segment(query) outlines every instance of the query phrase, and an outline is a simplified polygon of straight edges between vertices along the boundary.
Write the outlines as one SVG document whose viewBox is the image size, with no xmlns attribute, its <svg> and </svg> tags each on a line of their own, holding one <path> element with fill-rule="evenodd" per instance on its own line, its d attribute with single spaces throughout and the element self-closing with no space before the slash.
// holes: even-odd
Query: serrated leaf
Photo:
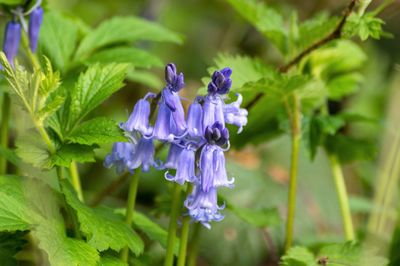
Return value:
<svg viewBox="0 0 400 266">
<path fill-rule="evenodd" d="M 280 265 L 283 266 L 318 266 L 316 258 L 315 258 L 313 253 L 311 253 L 308 249 L 304 247 L 297 246 L 289 249 L 285 255 L 282 258 Z"/>
<path fill-rule="evenodd" d="M 336 266 L 341 265 L 345 266 L 349 265 L 360 266 L 384 266 L 388 264 L 388 260 L 386 258 L 382 257 L 376 255 L 376 251 L 370 250 L 364 250 L 360 244 L 352 242 L 347 242 L 343 244 L 334 244 L 323 247 L 319 252 L 318 258 L 326 258 L 327 263 L 325 264 L 328 266 Z"/>
<path fill-rule="evenodd" d="M 163 65 L 162 61 L 157 57 L 148 52 L 132 47 L 116 47 L 113 48 L 102 50 L 92 55 L 87 61 L 91 64 L 96 63 L 128 63 L 135 67 L 149 68 L 154 66 L 158 67 L 162 67 Z"/>
<path fill-rule="evenodd" d="M 263 3 L 259 2 L 255 0 L 228 0 L 228 1 L 234 9 L 254 26 L 264 35 L 280 50 L 282 54 L 286 54 L 288 49 L 287 48 L 287 37 L 288 33 L 285 27 L 282 15 L 276 10 L 270 7 Z"/>
<path fill-rule="evenodd" d="M 45 106 L 41 109 L 39 111 L 37 114 L 39 121 L 43 121 L 48 117 L 55 113 L 58 109 L 60 109 L 63 104 L 64 104 L 65 100 L 66 97 L 62 95 L 55 95 L 57 96 L 51 98 L 49 102 L 47 102 Z"/>
<path fill-rule="evenodd" d="M 325 146 L 327 150 L 337 155 L 342 163 L 348 163 L 354 161 L 365 161 L 372 160 L 376 157 L 377 153 L 377 144 L 370 141 L 369 140 L 357 139 L 353 137 L 341 135 L 337 135 L 335 136 L 328 136 L 325 142 Z"/>
<path fill-rule="evenodd" d="M 276 208 L 266 209 L 258 209 L 258 210 L 247 208 L 243 208 L 235 207 L 230 204 L 229 203 L 228 208 L 230 210 L 236 215 L 244 221 L 254 226 L 262 228 L 273 226 L 278 224 L 282 222 L 282 220 L 277 209 Z"/>
<path fill-rule="evenodd" d="M 99 266 L 128 266 L 128 264 L 127 263 L 122 261 L 119 257 L 115 257 L 107 254 L 100 258 L 100 262 Z"/>
<path fill-rule="evenodd" d="M 122 141 L 126 141 L 122 131 L 118 126 L 116 122 L 108 118 L 104 117 L 98 117 L 83 123 L 73 130 L 66 138 L 69 142 L 82 144 L 89 145 L 115 142 Z"/>
<path fill-rule="evenodd" d="M 153 22 L 135 17 L 115 17 L 102 23 L 93 31 L 86 36 L 82 41 L 79 46 L 75 57 L 77 60 L 88 55 L 95 50 L 110 44 L 131 42 L 140 40 L 159 41 L 181 43 L 182 39 L 179 35 Z"/>
<path fill-rule="evenodd" d="M 21 160 L 16 154 L 15 150 L 7 149 L 3 147 L 0 147 L 0 156 L 4 157 L 5 159 L 11 163 L 16 166 L 20 165 L 22 163 Z"/>
<path fill-rule="evenodd" d="M 52 12 L 47 12 L 44 16 L 39 37 L 39 49 L 42 53 L 46 55 L 54 65 L 56 69 L 63 71 L 68 68 L 71 62 L 71 57 L 75 49 L 78 35 L 78 30 L 76 24 L 70 19 L 58 13 Z"/>
<path fill-rule="evenodd" d="M 71 92 L 71 101 L 69 107 L 69 123 L 70 129 L 73 129 L 79 121 L 85 117 L 86 115 L 123 86 L 123 82 L 127 68 L 127 64 L 112 64 L 102 65 L 96 64 L 89 67 L 87 71 L 79 76 L 78 80 Z"/>
<path fill-rule="evenodd" d="M 100 251 L 106 250 L 110 248 L 118 252 L 127 245 L 134 254 L 138 255 L 142 253 L 144 248 L 144 243 L 136 233 L 132 229 L 119 219 L 117 215 L 113 214 L 112 210 L 104 209 L 92 209 L 81 202 L 77 197 L 71 186 L 67 180 L 63 180 L 61 184 L 67 202 L 76 212 L 80 225 L 80 230 L 84 233 L 88 240 L 87 243 L 94 247 Z"/>
<path fill-rule="evenodd" d="M 51 165 L 55 165 L 67 167 L 70 167 L 72 161 L 81 162 L 81 163 L 88 162 L 95 162 L 93 149 L 95 148 L 93 146 L 77 144 L 73 143 L 74 144 L 63 144 L 57 151 L 57 152 L 50 157 Z"/>
<path fill-rule="evenodd" d="M 39 134 L 32 130 L 28 131 L 21 136 L 17 138 L 16 143 L 17 148 L 16 149 L 16 154 L 25 162 L 31 164 L 35 167 L 40 168 L 48 168 L 51 166 L 50 159 L 50 155 L 46 145 L 43 141 Z"/>
</svg>

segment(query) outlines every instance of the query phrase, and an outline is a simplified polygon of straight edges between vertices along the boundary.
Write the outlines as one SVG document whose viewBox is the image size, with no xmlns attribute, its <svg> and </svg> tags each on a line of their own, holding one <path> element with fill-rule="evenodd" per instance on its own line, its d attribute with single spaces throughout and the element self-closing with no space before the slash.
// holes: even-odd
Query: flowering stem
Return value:
<svg viewBox="0 0 400 266">
<path fill-rule="evenodd" d="M 172 204 L 171 213 L 168 231 L 167 245 L 166 254 L 164 265 L 167 266 L 171 266 L 173 265 L 174 255 L 174 248 L 176 236 L 177 225 L 177 221 L 179 213 L 180 207 L 180 198 L 181 188 L 179 184 L 178 183 L 174 183 L 173 192 Z"/>
<path fill-rule="evenodd" d="M 200 242 L 200 238 L 201 224 L 199 223 L 195 223 L 193 227 L 193 231 L 190 244 L 189 245 L 189 253 L 187 265 L 190 266 L 195 266 L 196 264 L 199 247 Z"/>
<path fill-rule="evenodd" d="M 177 266 L 183 266 L 185 265 L 187 250 L 187 245 L 189 233 L 190 225 L 190 216 L 186 215 L 183 219 L 181 233 L 180 240 L 180 244 L 178 260 Z M 186 192 L 186 196 L 189 196 L 192 190 L 192 185 L 188 184 Z"/>
<path fill-rule="evenodd" d="M 29 46 L 29 40 L 26 32 L 24 31 L 23 30 L 21 36 L 22 44 L 26 52 L 28 58 L 31 63 L 34 70 L 38 70 L 42 68 L 41 67 L 38 59 L 36 55 L 37 54 L 32 53 L 32 52 Z"/>
<path fill-rule="evenodd" d="M 77 193 L 78 197 L 80 201 L 84 202 L 83 194 L 81 186 L 80 178 L 79 177 L 79 173 L 77 165 L 75 161 L 72 161 L 69 169 L 71 177 L 72 184 Z"/>
<path fill-rule="evenodd" d="M 294 106 L 293 111 L 291 122 L 292 126 L 291 139 L 292 139 L 291 152 L 290 177 L 288 197 L 287 218 L 286 228 L 285 249 L 286 251 L 291 247 L 293 239 L 293 235 L 294 219 L 296 203 L 296 188 L 298 167 L 299 149 L 301 137 L 301 118 L 300 101 L 298 96 L 295 93 L 293 96 L 293 102 Z"/>
<path fill-rule="evenodd" d="M 342 219 L 343 226 L 346 238 L 346 240 L 351 241 L 355 239 L 352 220 L 351 216 L 351 212 L 349 206 L 349 202 L 343 175 L 342 169 L 337 157 L 335 154 L 329 154 L 328 152 L 328 157 L 332 171 L 339 203 Z"/>
<path fill-rule="evenodd" d="M 139 167 L 132 176 L 130 182 L 129 190 L 128 195 L 128 200 L 126 210 L 126 224 L 130 227 L 131 227 L 135 205 L 137 192 L 140 176 L 139 177 L 140 171 Z M 129 251 L 129 247 L 125 247 L 121 252 L 121 258 L 124 262 L 128 262 Z"/>
<path fill-rule="evenodd" d="M 6 149 L 8 148 L 9 126 L 9 121 L 11 109 L 10 100 L 8 93 L 4 93 L 3 96 L 2 110 L 2 114 L 0 128 L 0 144 L 1 148 Z M 1 155 L 0 162 L 0 174 L 6 174 L 7 168 L 7 161 L 5 157 Z"/>
</svg>

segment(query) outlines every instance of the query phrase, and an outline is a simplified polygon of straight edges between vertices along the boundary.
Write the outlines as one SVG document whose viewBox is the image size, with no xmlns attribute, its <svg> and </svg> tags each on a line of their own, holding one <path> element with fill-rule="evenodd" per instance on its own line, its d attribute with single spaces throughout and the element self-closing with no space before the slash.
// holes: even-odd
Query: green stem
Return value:
<svg viewBox="0 0 400 266">
<path fill-rule="evenodd" d="M 56 149 L 50 138 L 45 129 L 42 123 L 37 122 L 33 116 L 32 119 L 36 128 L 41 136 L 42 138 L 45 142 L 51 154 L 54 154 L 56 151 Z"/>
<path fill-rule="evenodd" d="M 328 153 L 328 157 L 332 171 L 333 176 L 336 189 L 342 220 L 344 230 L 346 238 L 346 240 L 351 241 L 355 238 L 352 219 L 349 204 L 348 196 L 341 166 L 336 155 Z"/>
<path fill-rule="evenodd" d="M 291 149 L 290 179 L 289 184 L 288 200 L 286 229 L 285 246 L 286 251 L 291 247 L 293 239 L 293 235 L 294 219 L 296 203 L 296 188 L 298 167 L 299 149 L 301 137 L 301 118 L 300 101 L 297 95 L 293 95 L 293 102 L 294 106 L 293 111 L 291 123 L 292 128 L 291 137 L 292 142 Z"/>
<path fill-rule="evenodd" d="M 72 184 L 77 193 L 78 197 L 80 200 L 80 201 L 84 202 L 83 194 L 81 186 L 80 178 L 79 177 L 79 173 L 77 165 L 75 161 L 72 161 L 69 169 L 71 177 Z"/>
<path fill-rule="evenodd" d="M 1 148 L 7 149 L 8 148 L 9 128 L 9 122 L 11 110 L 10 99 L 8 93 L 4 93 L 3 97 L 2 110 L 2 114 L 0 128 L 0 144 Z M 7 170 L 7 161 L 5 157 L 1 155 L 0 160 L 0 174 L 6 174 Z"/>
<path fill-rule="evenodd" d="M 186 215 L 183 219 L 181 232 L 180 241 L 180 245 L 177 265 L 179 266 L 183 266 L 185 265 L 187 250 L 187 244 L 189 235 L 190 223 L 190 216 Z M 186 197 L 189 196 L 192 190 L 192 185 L 188 183 L 186 193 Z"/>
<path fill-rule="evenodd" d="M 21 37 L 22 43 L 28 58 L 31 63 L 34 70 L 40 70 L 41 68 L 39 61 L 36 55 L 37 54 L 32 53 L 32 52 L 29 46 L 29 40 L 26 32 L 24 31 L 22 31 Z"/>
<path fill-rule="evenodd" d="M 195 223 L 193 227 L 193 232 L 191 237 L 191 241 L 189 245 L 189 254 L 188 258 L 187 263 L 188 266 L 195 266 L 197 261 L 197 257 L 200 243 L 200 238 L 201 224 L 199 223 Z"/>
<path fill-rule="evenodd" d="M 134 210 L 135 206 L 136 198 L 138 187 L 140 177 L 139 176 L 140 171 L 141 170 L 137 169 L 131 178 L 130 183 L 128 195 L 128 199 L 126 211 L 126 224 L 130 227 L 132 223 Z M 126 247 L 121 251 L 121 258 L 124 262 L 128 262 L 129 253 L 129 249 L 130 248 Z"/>
<path fill-rule="evenodd" d="M 172 204 L 171 213 L 168 231 L 167 245 L 166 254 L 164 265 L 167 266 L 171 266 L 173 265 L 174 255 L 174 248 L 176 236 L 177 222 L 178 217 L 180 208 L 180 198 L 181 188 L 179 184 L 175 183 L 174 182 L 173 193 Z"/>
</svg>

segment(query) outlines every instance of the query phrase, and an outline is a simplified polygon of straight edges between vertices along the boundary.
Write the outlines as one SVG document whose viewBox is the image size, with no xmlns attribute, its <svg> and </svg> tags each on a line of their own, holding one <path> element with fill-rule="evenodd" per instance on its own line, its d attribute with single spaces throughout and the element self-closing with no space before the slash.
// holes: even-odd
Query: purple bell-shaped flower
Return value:
<svg viewBox="0 0 400 266">
<path fill-rule="evenodd" d="M 151 166 L 155 166 L 154 155 L 155 152 L 153 140 L 142 137 L 139 141 L 134 154 L 133 155 L 131 167 L 135 169 L 142 165 L 142 171 L 147 172 L 150 168 Z"/>
<path fill-rule="evenodd" d="M 195 171 L 195 151 L 193 150 L 189 147 L 187 147 L 180 152 L 178 160 L 177 165 L 176 175 L 174 176 L 168 173 L 167 171 L 165 174 L 165 178 L 170 181 L 173 181 L 181 185 L 182 185 L 186 182 L 193 182 L 196 180 Z"/>
<path fill-rule="evenodd" d="M 178 165 L 178 160 L 181 153 L 183 149 L 181 146 L 173 143 L 171 143 L 170 146 L 166 161 L 162 166 L 161 169 L 167 169 L 165 168 L 172 169 L 177 169 Z"/>
<path fill-rule="evenodd" d="M 37 48 L 38 41 L 40 29 L 42 23 L 43 17 L 43 9 L 39 6 L 30 13 L 29 22 L 28 32 L 29 40 L 29 45 L 32 52 L 35 52 Z"/>
<path fill-rule="evenodd" d="M 148 101 L 147 100 L 148 97 L 154 97 L 154 94 L 151 93 L 147 95 L 144 98 L 139 100 L 135 105 L 133 111 L 129 117 L 127 122 L 121 124 L 121 128 L 124 130 L 129 132 L 138 131 L 144 135 L 147 136 L 151 134 L 152 133 L 152 129 L 149 125 L 150 105 Z"/>
<path fill-rule="evenodd" d="M 195 100 L 189 107 L 188 111 L 187 120 L 187 128 L 189 136 L 193 138 L 197 138 L 202 137 L 204 133 L 203 126 L 203 109 L 201 105 L 198 101 Z"/>
<path fill-rule="evenodd" d="M 243 126 L 247 125 L 247 120 L 248 112 L 245 108 L 240 108 L 243 98 L 240 94 L 237 94 L 237 98 L 238 97 L 236 101 L 229 104 L 225 104 L 223 108 L 224 118 L 226 123 L 228 124 L 232 124 L 239 127 L 238 132 L 239 134 L 243 130 Z"/>
<path fill-rule="evenodd" d="M 11 66 L 14 66 L 14 59 L 18 52 L 21 36 L 21 26 L 18 22 L 14 21 L 11 21 L 7 23 L 5 31 L 3 47 L 3 50 Z"/>
<path fill-rule="evenodd" d="M 132 166 L 133 156 L 135 151 L 135 147 L 132 143 L 126 142 L 117 142 L 113 144 L 112 152 L 105 157 L 104 164 L 105 167 L 110 168 L 114 165 L 116 167 L 116 171 L 119 175 L 125 171 L 133 172 L 134 168 Z"/>
</svg>

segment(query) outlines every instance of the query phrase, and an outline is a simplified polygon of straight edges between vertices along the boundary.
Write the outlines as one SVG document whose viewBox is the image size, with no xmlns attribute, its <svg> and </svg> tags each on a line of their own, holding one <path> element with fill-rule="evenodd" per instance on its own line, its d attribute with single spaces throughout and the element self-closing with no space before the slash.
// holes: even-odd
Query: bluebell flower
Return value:
<svg viewBox="0 0 400 266">
<path fill-rule="evenodd" d="M 177 168 L 175 176 L 171 175 L 168 171 L 165 174 L 165 178 L 169 181 L 173 181 L 177 183 L 182 185 L 186 182 L 195 182 L 196 178 L 195 173 L 195 150 L 191 149 L 191 147 L 189 146 L 185 148 L 180 152 L 177 162 Z"/>
<path fill-rule="evenodd" d="M 232 79 L 231 81 L 230 77 L 233 71 L 228 67 L 219 71 L 215 71 L 212 76 L 212 80 L 208 85 L 208 93 L 211 94 L 218 94 L 223 95 L 228 93 L 230 89 L 232 84 Z"/>
<path fill-rule="evenodd" d="M 173 143 L 171 143 L 169 149 L 169 150 L 166 161 L 162 166 L 161 169 L 166 169 L 164 168 L 173 169 L 177 169 L 179 156 L 183 149 L 181 146 Z"/>
<path fill-rule="evenodd" d="M 133 166 L 133 158 L 135 150 L 135 146 L 131 143 L 127 142 L 116 142 L 113 146 L 112 151 L 111 153 L 107 155 L 104 161 L 104 166 L 108 168 L 110 168 L 115 165 L 117 173 L 120 174 L 127 170 L 127 171 L 131 172 L 135 169 L 131 166 Z"/>
<path fill-rule="evenodd" d="M 202 137 L 204 133 L 203 126 L 203 109 L 200 103 L 196 100 L 189 106 L 187 118 L 187 128 L 189 136 L 193 138 L 197 138 Z"/>
<path fill-rule="evenodd" d="M 225 164 L 225 158 L 223 150 L 222 150 L 219 146 L 214 149 L 213 154 L 213 168 L 215 172 L 214 173 L 213 186 L 215 187 L 219 187 L 223 186 L 227 187 L 232 188 L 235 180 L 234 178 L 228 179 Z"/>
<path fill-rule="evenodd" d="M 171 126 L 171 112 L 170 110 L 162 100 L 159 104 L 157 118 L 154 127 L 153 133 L 153 137 L 159 140 L 165 141 L 169 141 L 171 142 L 174 138 L 174 134 L 172 133 Z"/>
<path fill-rule="evenodd" d="M 201 223 L 210 230 L 211 227 L 209 222 L 216 221 L 221 221 L 224 217 L 220 212 L 220 210 L 224 209 L 224 206 L 219 206 L 217 202 L 217 192 L 216 188 L 212 188 L 206 192 L 196 185 L 191 195 L 187 198 L 184 204 L 187 209 L 190 216 L 193 220 Z"/>
<path fill-rule="evenodd" d="M 129 117 L 127 122 L 125 123 L 121 123 L 120 127 L 124 130 L 129 132 L 138 131 L 142 134 L 146 136 L 150 135 L 152 133 L 152 129 L 149 125 L 150 105 L 148 101 L 147 102 L 147 98 L 156 96 L 152 93 L 148 93 L 144 98 L 139 100 L 135 105 L 133 111 Z"/>
<path fill-rule="evenodd" d="M 239 127 L 238 132 L 239 134 L 243 130 L 243 126 L 247 125 L 247 120 L 248 112 L 245 108 L 240 108 L 243 98 L 240 94 L 237 94 L 238 99 L 234 102 L 229 104 L 225 104 L 223 108 L 224 118 L 225 122 L 228 124 L 232 124 L 238 127 Z"/>
<path fill-rule="evenodd" d="M 39 6 L 30 13 L 29 22 L 28 34 L 29 38 L 29 43 L 31 51 L 36 52 L 39 35 L 40 29 L 42 23 L 43 17 L 43 9 Z"/>
<path fill-rule="evenodd" d="M 142 166 L 142 171 L 147 172 L 150 168 L 151 166 L 155 166 L 154 156 L 155 150 L 153 140 L 151 139 L 146 138 L 142 137 L 139 141 L 132 157 L 131 166 L 134 170 L 135 169 L 141 166 Z"/>
<path fill-rule="evenodd" d="M 223 126 L 221 122 L 216 122 L 211 126 L 206 127 L 205 132 L 205 138 L 209 144 L 214 145 L 223 146 L 229 143 L 229 133 L 228 129 Z"/>
<path fill-rule="evenodd" d="M 14 66 L 14 59 L 18 52 L 20 42 L 21 34 L 21 26 L 18 22 L 14 21 L 11 21 L 7 23 L 5 31 L 4 39 L 3 50 L 11 66 Z"/>
</svg>

